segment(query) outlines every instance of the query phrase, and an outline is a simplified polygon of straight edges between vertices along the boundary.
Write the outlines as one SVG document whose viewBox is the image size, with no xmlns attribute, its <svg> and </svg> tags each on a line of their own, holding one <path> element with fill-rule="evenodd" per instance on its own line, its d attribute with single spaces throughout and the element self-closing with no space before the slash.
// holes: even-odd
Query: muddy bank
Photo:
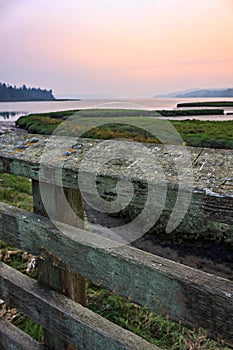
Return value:
<svg viewBox="0 0 233 350">
<path fill-rule="evenodd" d="M 195 241 L 181 242 L 183 243 L 165 241 L 156 237 L 156 238 L 151 235 L 145 235 L 140 239 L 132 243 L 132 246 L 145 251 L 180 263 L 221 277 L 233 280 L 233 251 L 221 244 L 217 245 L 216 243 L 209 242 Z"/>
<path fill-rule="evenodd" d="M 231 280 L 233 280 L 233 250 L 230 249 L 223 244 L 217 244 L 213 242 L 206 242 L 195 240 L 179 242 L 169 241 L 164 240 L 163 235 L 154 235 L 147 233 L 139 239 L 131 243 L 131 246 L 142 250 L 180 263 L 203 271 L 209 273 Z M 87 205 L 85 205 L 85 213 L 87 222 L 98 225 L 98 231 L 97 233 L 101 235 L 101 226 L 104 236 L 105 228 L 111 228 L 124 225 L 126 222 L 123 217 L 112 217 L 107 214 L 98 212 Z"/>
</svg>

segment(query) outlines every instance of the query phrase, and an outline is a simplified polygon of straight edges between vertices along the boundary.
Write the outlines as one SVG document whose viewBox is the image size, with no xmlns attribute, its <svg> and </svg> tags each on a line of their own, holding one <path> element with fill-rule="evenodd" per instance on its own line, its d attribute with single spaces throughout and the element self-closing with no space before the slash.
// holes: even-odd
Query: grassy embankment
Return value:
<svg viewBox="0 0 233 350">
<path fill-rule="evenodd" d="M 159 116 L 156 111 L 119 110 L 86 110 L 84 111 L 70 111 L 30 115 L 22 117 L 16 122 L 18 126 L 27 130 L 32 133 L 48 134 L 52 134 L 57 127 L 64 121 L 62 133 L 73 136 L 82 134 L 82 137 L 101 139 L 126 138 L 140 142 L 148 142 L 157 143 L 161 142 L 148 132 L 147 133 L 143 128 L 139 129 L 129 124 L 138 123 L 145 124 L 150 131 L 156 120 L 154 117 Z M 189 120 L 182 121 L 172 120 L 170 122 L 176 129 L 181 136 L 185 144 L 189 146 L 200 147 L 227 148 L 233 149 L 233 121 L 211 121 Z M 192 113 L 200 114 L 213 112 L 213 110 L 187 110 L 185 111 L 162 111 L 164 116 L 174 115 L 180 113 L 179 115 L 193 115 Z M 92 127 L 92 130 L 83 133 L 83 125 L 95 125 L 95 123 L 104 124 L 98 127 Z M 114 123 L 115 116 L 116 118 L 116 123 Z M 216 114 L 216 109 L 213 113 Z"/>
<path fill-rule="evenodd" d="M 214 350 L 223 349 L 228 350 L 228 348 L 221 346 L 221 344 L 209 339 L 204 331 L 200 329 L 190 330 L 181 326 L 160 315 L 155 315 L 144 307 L 139 306 L 125 299 L 105 290 L 95 287 L 87 287 L 88 300 L 88 307 L 92 310 L 105 317 L 111 321 L 143 337 L 152 343 L 164 349 L 171 350 Z M 0 202 L 12 204 L 26 210 L 32 210 L 32 204 L 31 185 L 30 180 L 7 174 L 0 174 Z M 18 327 L 39 341 L 43 341 L 43 333 L 42 328 L 15 309 L 4 310 L 4 306 L 0 313 Z M 0 241 L 0 260 L 25 273 L 30 255 L 11 247 Z M 29 276 L 34 278 L 38 277 L 37 276 L 36 270 Z"/>
</svg>

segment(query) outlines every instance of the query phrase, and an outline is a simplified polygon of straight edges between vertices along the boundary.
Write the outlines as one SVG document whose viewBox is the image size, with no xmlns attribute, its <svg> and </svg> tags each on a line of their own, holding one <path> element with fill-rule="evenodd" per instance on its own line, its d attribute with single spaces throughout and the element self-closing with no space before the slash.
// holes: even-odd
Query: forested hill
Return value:
<svg viewBox="0 0 233 350">
<path fill-rule="evenodd" d="M 199 98 L 197 97 L 204 98 L 221 98 L 233 97 L 233 88 L 229 88 L 227 89 L 207 89 L 203 90 L 203 89 L 182 93 L 176 95 L 177 98 Z"/>
<path fill-rule="evenodd" d="M 233 88 L 220 88 L 218 89 L 202 89 L 188 90 L 177 92 L 172 92 L 168 94 L 159 95 L 153 96 L 156 98 L 163 98 L 167 97 L 172 98 L 224 98 L 233 97 Z"/>
<path fill-rule="evenodd" d="M 0 101 L 36 101 L 51 100 L 55 100 L 52 90 L 48 90 L 37 88 L 32 87 L 34 88 L 26 87 L 24 84 L 22 87 L 18 87 L 5 84 L 0 82 Z"/>
</svg>

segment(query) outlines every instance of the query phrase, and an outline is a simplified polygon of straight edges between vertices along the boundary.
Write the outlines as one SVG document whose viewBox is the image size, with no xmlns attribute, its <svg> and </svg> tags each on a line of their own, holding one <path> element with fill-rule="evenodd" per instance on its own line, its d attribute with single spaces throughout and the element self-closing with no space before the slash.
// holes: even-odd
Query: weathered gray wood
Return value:
<svg viewBox="0 0 233 350">
<path fill-rule="evenodd" d="M 63 289 L 63 284 L 61 278 L 61 274 L 63 270 L 59 269 L 53 264 L 54 258 L 52 257 L 48 263 L 45 258 L 42 262 L 42 260 L 38 257 L 37 259 L 39 276 L 38 283 L 45 284 L 53 288 L 53 289 L 62 293 Z M 44 342 L 46 346 L 50 349 L 55 350 L 67 350 L 66 342 L 64 340 L 48 331 L 45 327 L 43 330 L 44 334 Z M 32 180 L 33 207 L 33 211 L 38 214 L 45 216 L 47 216 L 47 213 L 44 207 L 42 199 L 40 195 L 39 181 Z M 48 196 L 50 196 L 51 207 L 53 208 L 55 216 L 56 209 L 55 205 L 56 201 L 55 185 L 51 184 L 46 184 L 46 188 Z"/>
<path fill-rule="evenodd" d="M 74 274 L 67 272 L 67 268 L 64 270 L 56 269 L 56 266 L 51 266 L 48 269 L 48 265 L 41 262 L 39 272 L 39 281 L 51 286 L 58 291 L 74 300 L 84 306 L 86 305 L 85 279 L 79 274 L 74 275 Z M 74 215 L 71 217 L 64 206 L 62 201 L 60 200 L 62 188 L 49 184 L 44 184 L 49 195 L 48 199 L 51 207 L 53 207 L 53 218 L 60 221 L 79 228 L 83 228 L 84 213 L 82 197 L 80 191 L 72 189 L 64 189 L 67 201 L 72 208 Z M 34 212 L 47 216 L 45 209 L 40 197 L 39 181 L 32 180 L 34 208 Z M 56 281 L 56 287 L 55 284 L 51 284 L 51 281 Z M 77 221 L 77 217 L 81 219 Z M 49 255 L 50 259 L 51 261 L 51 255 Z M 46 260 L 45 255 L 43 258 Z M 60 274 L 56 277 L 57 273 Z"/>
<path fill-rule="evenodd" d="M 0 318 L 0 349 L 3 350 L 46 350 L 45 346 L 39 343 L 34 340 L 29 336 L 20 330 L 10 323 L 6 321 L 2 318 Z"/>
<path fill-rule="evenodd" d="M 41 158 L 50 139 L 49 136 L 25 134 L 9 134 L 0 136 L 0 171 L 8 172 L 38 180 Z M 212 194 L 218 194 L 224 196 L 232 196 L 233 194 L 230 182 L 232 178 L 233 164 L 232 150 L 210 149 L 206 149 L 191 147 L 186 147 L 189 153 L 193 162 L 194 180 L 194 189 L 212 196 L 207 190 L 211 188 L 217 190 Z M 60 172 L 59 168 L 64 167 L 62 176 L 63 186 L 69 188 L 78 188 L 79 186 L 77 179 L 78 172 L 81 161 L 87 156 L 89 151 L 101 142 L 97 140 L 80 139 L 61 137 L 55 137 L 50 148 L 49 156 L 45 166 L 46 171 L 41 174 L 41 180 L 59 185 L 61 184 L 59 178 Z M 172 157 L 168 157 L 168 150 L 162 145 L 154 145 L 144 144 L 153 154 L 156 160 L 162 164 L 169 181 L 174 184 L 177 184 L 176 173 Z M 150 163 L 152 159 L 148 159 L 147 173 L 150 174 L 148 178 L 141 172 L 134 168 L 131 171 L 128 167 L 129 177 L 135 180 L 144 180 L 153 182 L 156 178 Z M 106 176 L 119 178 L 119 163 L 113 162 L 109 168 L 108 164 L 102 166 L 102 174 Z M 77 143 L 81 145 L 81 149 L 75 150 L 69 156 L 65 156 L 63 152 L 67 151 L 66 146 Z M 32 138 L 37 138 L 39 142 L 35 143 L 26 142 L 28 148 L 22 149 L 18 148 L 19 143 Z M 174 146 L 171 152 L 171 156 L 180 157 L 182 153 L 182 147 Z M 89 171 L 96 171 L 99 160 L 90 158 L 91 166 Z M 129 146 L 126 142 L 126 153 Z"/>
<path fill-rule="evenodd" d="M 39 286 L 37 282 L 18 272 L 2 263 L 0 263 L 0 292 L 6 301 L 11 303 L 21 311 L 46 328 L 52 333 L 58 335 L 69 343 L 74 345 L 78 350 L 101 350 L 105 349 L 112 350 L 159 350 L 156 346 L 152 345 L 136 335 L 123 329 L 68 298 L 56 292 L 44 287 Z"/>
<path fill-rule="evenodd" d="M 0 135 L 0 171 L 8 172 L 38 180 L 41 157 L 49 140 L 48 136 L 39 135 L 21 134 L 17 135 Z M 233 166 L 232 155 L 232 150 L 206 149 L 186 147 L 193 161 L 194 179 L 194 189 L 205 192 L 207 189 L 216 188 L 216 193 L 224 196 L 233 195 L 231 186 L 226 184 L 232 177 Z M 58 137 L 53 139 L 54 144 L 46 164 L 48 172 L 44 172 L 42 178 L 46 182 L 61 185 L 58 178 L 59 168 L 64 165 L 64 171 L 62 175 L 64 187 L 71 188 L 78 188 L 79 184 L 76 180 L 80 163 L 87 155 L 90 150 L 100 143 L 98 140 L 79 139 L 72 138 Z M 168 176 L 169 181 L 175 184 L 177 180 L 174 175 L 176 174 L 176 170 L 172 161 L 172 157 L 168 157 L 168 150 L 162 145 L 146 145 L 151 151 L 155 157 L 164 167 L 164 171 Z M 147 171 L 150 176 L 146 179 L 142 172 L 132 169 L 129 173 L 130 178 L 137 180 L 148 180 L 153 182 L 156 177 L 150 164 L 151 160 L 149 158 L 148 163 Z M 111 177 L 119 177 L 119 163 L 112 162 L 111 167 L 107 165 L 102 167 L 102 174 Z M 67 157 L 62 154 L 66 151 L 67 143 L 78 143 L 82 145 L 81 149 L 74 152 Z M 27 148 L 21 150 L 16 146 L 21 142 L 34 137 L 38 139 L 37 143 L 27 143 Z M 90 171 L 96 172 L 98 159 L 90 159 L 91 163 Z M 182 147 L 175 147 L 172 151 L 174 157 L 179 157 L 182 152 Z M 126 143 L 126 153 L 129 146 Z M 57 148 L 57 153 L 53 150 Z M 211 195 L 211 193 L 206 194 Z"/>
<path fill-rule="evenodd" d="M 46 259 L 44 250 L 44 260 L 39 259 L 38 267 L 39 273 L 39 283 L 45 284 L 49 286 L 84 306 L 86 306 L 86 302 L 85 279 L 81 275 L 68 272 L 66 265 L 64 269 L 57 268 L 54 264 L 55 258 Z M 53 218 L 70 224 L 70 225 L 82 228 L 83 226 L 84 213 L 82 197 L 79 190 L 71 189 L 64 189 L 52 184 L 44 183 L 45 190 L 48 195 L 48 201 L 53 213 Z M 32 179 L 33 204 L 34 212 L 43 215 L 47 216 L 42 199 L 40 195 L 40 186 L 38 181 Z M 54 350 L 70 350 L 75 349 L 68 344 L 64 343 L 64 341 L 54 337 L 51 333 L 44 330 L 44 335 L 45 345 Z M 72 208 L 74 216 L 69 215 L 65 209 L 61 197 L 61 192 L 64 191 L 67 201 Z"/>
<path fill-rule="evenodd" d="M 61 231 L 54 227 L 48 219 L 28 213 L 5 204 L 0 204 L 0 238 L 17 247 L 43 257 L 43 250 L 57 257 L 55 264 L 61 267 L 65 262 L 69 267 L 69 272 L 78 272 L 91 280 L 96 284 L 115 291 L 119 294 L 129 297 L 139 304 L 148 306 L 151 310 L 165 314 L 177 321 L 181 321 L 188 326 L 200 326 L 206 329 L 210 335 L 216 338 L 222 338 L 233 343 L 232 327 L 233 321 L 233 283 L 228 280 L 208 274 L 133 248 L 122 245 L 118 245 L 114 242 L 103 238 L 95 234 L 71 227 L 60 223 Z"/>
<path fill-rule="evenodd" d="M 192 200 L 188 210 L 182 222 L 176 229 L 174 234 L 179 237 L 192 238 L 209 236 L 210 239 L 221 240 L 232 247 L 233 243 L 233 193 L 232 189 L 233 157 L 232 150 L 205 149 L 188 147 L 193 166 L 194 183 Z M 61 180 L 64 187 L 77 189 L 79 185 L 78 179 L 80 164 L 84 158 L 89 159 L 89 172 L 96 174 L 99 157 L 88 158 L 88 152 L 97 146 L 100 142 L 96 140 L 79 139 L 59 137 L 53 139 L 53 143 L 48 147 L 50 140 L 49 136 L 36 135 L 38 142 L 34 143 L 26 142 L 26 148 L 19 148 L 19 143 L 31 139 L 33 135 L 25 135 L 6 135 L 0 136 L 0 171 L 8 172 L 38 180 L 41 166 L 40 161 L 44 152 L 49 154 L 49 159 L 44 166 L 44 172 L 40 173 L 41 181 L 61 185 Z M 140 211 L 147 196 L 147 192 L 144 188 L 144 182 L 158 185 L 151 159 L 144 159 L 143 167 L 146 171 L 147 179 L 143 172 L 139 171 L 141 157 L 132 167 L 118 162 L 104 165 L 101 169 L 102 176 L 98 178 L 98 190 L 105 199 L 110 200 L 114 199 L 112 190 L 115 186 L 116 182 L 128 174 L 128 178 L 134 182 L 136 195 L 131 205 L 126 208 L 125 213 L 129 218 L 136 212 Z M 186 173 L 191 169 L 185 169 L 183 177 L 179 178 L 173 160 L 182 156 L 182 147 L 167 150 L 163 145 L 143 145 L 149 149 L 155 160 L 162 168 L 167 181 L 168 192 L 164 211 L 154 230 L 155 234 L 164 232 L 169 218 L 172 213 L 177 196 L 177 186 L 183 184 L 184 188 L 179 194 L 185 198 L 186 194 L 185 183 Z M 67 146 L 76 143 L 81 144 L 80 148 L 66 156 Z M 94 185 L 90 183 L 88 190 L 92 191 Z M 183 210 L 182 205 L 180 209 L 182 218 Z M 128 144 L 126 144 L 126 154 L 128 151 Z M 167 154 L 171 152 L 171 157 Z"/>
<path fill-rule="evenodd" d="M 57 186 L 45 183 L 46 189 L 48 193 L 48 200 L 50 204 L 50 207 L 53 207 L 53 219 L 60 221 L 79 228 L 83 228 L 84 213 L 82 197 L 79 190 L 65 188 L 64 191 L 67 201 L 71 207 L 74 215 L 72 216 L 67 211 L 61 199 L 61 193 L 63 189 Z M 50 266 L 51 272 L 47 265 L 40 261 L 39 280 L 40 281 L 51 286 L 51 280 L 53 279 L 58 280 L 56 290 L 57 290 L 84 306 L 86 306 L 85 279 L 79 274 L 74 275 L 68 272 L 68 267 L 64 270 L 59 270 L 59 275 L 56 279 L 56 266 Z M 43 215 L 47 216 L 47 214 L 40 196 L 39 181 L 32 180 L 34 208 L 34 212 Z M 56 288 L 54 284 L 52 288 Z M 45 250 L 44 252 L 44 259 L 45 257 Z"/>
</svg>

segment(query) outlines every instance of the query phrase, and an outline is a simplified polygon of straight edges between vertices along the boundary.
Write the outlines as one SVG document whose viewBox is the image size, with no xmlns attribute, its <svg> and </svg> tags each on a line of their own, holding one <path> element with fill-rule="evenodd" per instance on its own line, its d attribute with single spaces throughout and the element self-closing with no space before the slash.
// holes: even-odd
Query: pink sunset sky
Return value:
<svg viewBox="0 0 233 350">
<path fill-rule="evenodd" d="M 117 97 L 151 97 L 156 94 L 193 88 L 233 87 L 233 0 L 120 0 L 116 1 L 106 0 L 49 0 L 0 0 L 0 81 L 16 85 L 39 86 L 45 88 L 52 88 L 56 96 L 107 95 Z"/>
</svg>

